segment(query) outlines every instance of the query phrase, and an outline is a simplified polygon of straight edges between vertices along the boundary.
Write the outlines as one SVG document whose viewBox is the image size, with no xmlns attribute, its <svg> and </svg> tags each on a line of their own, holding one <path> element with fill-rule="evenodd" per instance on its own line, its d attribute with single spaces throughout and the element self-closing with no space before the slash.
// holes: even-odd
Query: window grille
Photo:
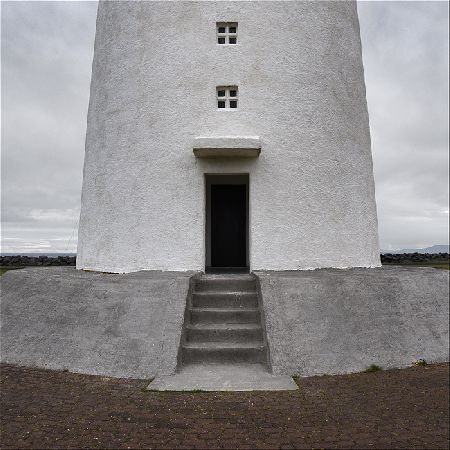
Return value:
<svg viewBox="0 0 450 450">
<path fill-rule="evenodd" d="M 218 86 L 217 89 L 217 107 L 220 109 L 237 109 L 238 105 L 238 86 Z"/>
<path fill-rule="evenodd" d="M 223 45 L 229 44 L 234 45 L 232 44 L 237 44 L 237 34 L 238 22 L 217 22 L 217 43 Z"/>
</svg>

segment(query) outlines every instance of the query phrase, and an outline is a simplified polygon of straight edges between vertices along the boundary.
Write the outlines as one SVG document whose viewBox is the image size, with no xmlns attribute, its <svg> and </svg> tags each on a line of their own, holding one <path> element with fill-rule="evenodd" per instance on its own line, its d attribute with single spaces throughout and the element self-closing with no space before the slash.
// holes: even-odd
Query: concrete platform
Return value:
<svg viewBox="0 0 450 450">
<path fill-rule="evenodd" d="M 192 391 L 196 390 L 207 391 L 276 391 L 297 390 L 298 388 L 292 378 L 288 376 L 278 376 L 269 373 L 263 365 L 257 364 L 235 364 L 231 365 L 211 364 L 191 364 L 183 367 L 182 371 L 170 376 L 161 376 L 152 381 L 147 388 L 148 390 L 165 391 Z"/>
</svg>

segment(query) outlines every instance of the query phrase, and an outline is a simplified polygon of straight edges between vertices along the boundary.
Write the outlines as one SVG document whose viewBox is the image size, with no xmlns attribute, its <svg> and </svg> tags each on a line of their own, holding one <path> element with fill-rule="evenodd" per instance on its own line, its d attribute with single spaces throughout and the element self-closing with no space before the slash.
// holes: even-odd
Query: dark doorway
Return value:
<svg viewBox="0 0 450 450">
<path fill-rule="evenodd" d="M 207 237 L 207 255 L 206 268 L 208 272 L 248 271 L 248 175 L 207 175 L 206 183 L 207 191 Z"/>
</svg>

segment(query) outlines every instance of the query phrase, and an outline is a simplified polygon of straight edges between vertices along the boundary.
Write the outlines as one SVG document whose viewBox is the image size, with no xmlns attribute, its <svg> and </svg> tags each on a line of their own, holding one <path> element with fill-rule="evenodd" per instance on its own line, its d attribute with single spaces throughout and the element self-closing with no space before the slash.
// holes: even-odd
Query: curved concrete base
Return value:
<svg viewBox="0 0 450 450">
<path fill-rule="evenodd" d="M 140 272 L 124 275 L 83 272 L 68 267 L 25 268 L 7 273 L 0 278 L 2 291 L 1 318 L 1 358 L 3 362 L 101 375 L 147 379 L 175 373 L 189 282 L 193 272 Z M 449 344 L 448 272 L 433 269 L 391 267 L 378 269 L 324 270 L 288 272 L 257 272 L 260 282 L 272 368 L 275 375 L 309 375 L 325 373 L 345 373 L 363 370 L 373 363 L 383 367 L 405 367 L 419 359 L 435 362 L 448 360 Z"/>
</svg>

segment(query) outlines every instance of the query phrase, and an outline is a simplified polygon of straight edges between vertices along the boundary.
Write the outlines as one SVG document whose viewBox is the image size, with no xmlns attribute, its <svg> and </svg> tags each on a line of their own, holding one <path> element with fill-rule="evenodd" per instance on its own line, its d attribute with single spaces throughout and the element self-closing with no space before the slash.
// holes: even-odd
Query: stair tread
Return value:
<svg viewBox="0 0 450 450">
<path fill-rule="evenodd" d="M 190 349 L 206 349 L 210 350 L 229 349 L 261 349 L 265 347 L 265 343 L 262 341 L 256 341 L 254 342 L 200 342 L 191 342 L 183 343 L 183 348 Z"/>
<path fill-rule="evenodd" d="M 192 312 L 231 312 L 229 313 L 236 312 L 259 312 L 259 308 L 243 308 L 245 307 L 239 308 L 220 308 L 210 307 L 212 308 L 206 307 L 191 307 L 188 309 Z"/>
<path fill-rule="evenodd" d="M 248 280 L 253 281 L 256 279 L 254 275 L 250 274 L 205 274 L 200 277 L 199 276 L 199 280 L 205 281 L 226 280 Z"/>
<path fill-rule="evenodd" d="M 254 330 L 258 330 L 263 329 L 261 325 L 257 323 L 198 323 L 196 324 L 188 324 L 186 329 L 199 330 L 245 330 L 249 329 Z"/>
<path fill-rule="evenodd" d="M 250 363 L 267 363 L 267 344 L 261 316 L 261 311 L 257 286 L 257 279 L 254 275 L 214 274 L 197 278 L 193 287 L 193 294 L 187 305 L 183 335 L 181 342 L 181 356 L 182 364 L 197 363 L 229 363 L 238 364 L 243 362 Z"/>
<path fill-rule="evenodd" d="M 209 291 L 203 290 L 205 291 L 194 291 L 193 295 L 204 296 L 209 296 L 213 295 L 224 296 L 247 295 L 252 295 L 256 296 L 258 292 L 254 291 L 215 291 L 213 290 Z"/>
</svg>

